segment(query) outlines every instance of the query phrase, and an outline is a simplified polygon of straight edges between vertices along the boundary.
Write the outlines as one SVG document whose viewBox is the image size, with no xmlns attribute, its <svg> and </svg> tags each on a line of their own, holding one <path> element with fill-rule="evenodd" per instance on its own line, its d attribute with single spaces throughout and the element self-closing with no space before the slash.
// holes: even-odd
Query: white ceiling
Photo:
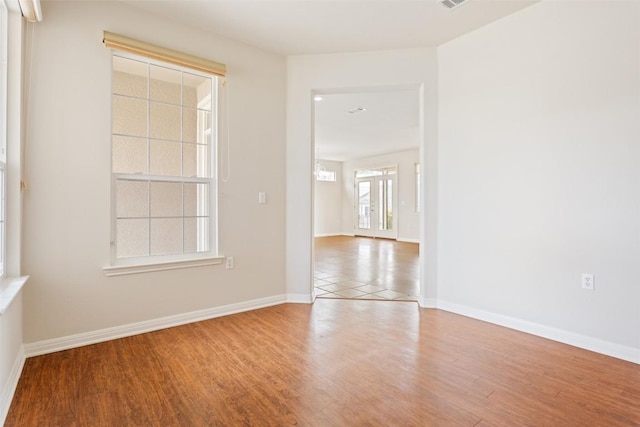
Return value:
<svg viewBox="0 0 640 427">
<path fill-rule="evenodd" d="M 316 154 L 320 159 L 342 161 L 415 148 L 419 147 L 419 98 L 417 89 L 400 89 L 371 92 L 321 95 L 322 101 L 315 101 L 315 134 Z M 365 111 L 350 113 L 355 107 L 364 107 Z"/>
<path fill-rule="evenodd" d="M 284 55 L 310 54 L 367 51 L 436 46 L 531 5 L 538 0 L 471 0 L 459 7 L 449 11 L 436 0 L 208 0 L 121 0 L 136 7 L 201 29 L 205 31 Z"/>
<path fill-rule="evenodd" d="M 436 0 L 155 0 L 120 0 L 135 7 L 208 32 L 282 55 L 334 53 L 383 50 L 437 46 L 533 4 L 538 0 L 471 0 L 459 7 L 449 11 Z M 418 114 L 417 93 L 405 90 L 362 93 L 326 95 L 323 102 L 317 103 L 316 130 L 316 147 L 320 147 L 320 157 L 329 160 L 344 160 L 418 147 Z M 349 114 L 345 111 L 357 105 L 366 107 L 367 111 L 357 114 Z"/>
</svg>

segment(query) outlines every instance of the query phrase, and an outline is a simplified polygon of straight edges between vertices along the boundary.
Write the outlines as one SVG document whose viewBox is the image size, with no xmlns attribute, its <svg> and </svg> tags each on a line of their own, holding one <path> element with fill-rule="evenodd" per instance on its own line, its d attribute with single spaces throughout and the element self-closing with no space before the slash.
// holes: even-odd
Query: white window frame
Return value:
<svg viewBox="0 0 640 427">
<path fill-rule="evenodd" d="M 20 154 L 21 150 L 22 126 L 28 111 L 22 108 L 22 93 L 20 89 L 23 81 L 23 64 L 21 60 L 25 34 L 23 18 L 17 2 L 0 0 L 0 155 L 3 174 L 2 193 L 3 197 L 2 210 L 3 217 L 2 250 L 2 273 L 0 279 L 0 317 L 6 312 L 20 293 L 29 276 L 17 276 L 20 272 L 20 255 L 19 251 L 21 207 L 20 192 L 22 188 Z"/>
<path fill-rule="evenodd" d="M 324 168 L 320 168 L 317 172 L 316 176 L 316 180 L 318 181 L 325 182 L 336 182 L 337 180 L 337 174 L 335 170 L 329 170 Z"/>
<path fill-rule="evenodd" d="M 186 67 L 182 67 L 140 56 L 118 51 L 108 51 L 112 60 L 116 56 L 212 79 L 212 92 L 209 97 L 198 104 L 198 109 L 206 102 L 213 103 L 211 114 L 211 126 L 214 130 L 201 128 L 197 130 L 204 133 L 209 140 L 209 159 L 211 169 L 209 178 L 160 176 L 148 174 L 126 174 L 113 172 L 113 162 L 110 169 L 111 177 L 111 265 L 103 268 L 106 276 L 113 276 L 217 264 L 221 264 L 224 258 L 218 254 L 217 227 L 218 222 L 217 201 L 218 190 L 217 185 L 217 141 L 220 134 L 219 119 L 221 98 L 217 96 L 222 86 L 222 80 L 217 76 Z M 138 257 L 117 258 L 117 229 L 116 198 L 117 184 L 118 180 L 149 182 L 205 183 L 209 185 L 209 210 L 208 237 L 198 232 L 197 245 L 199 249 L 208 244 L 208 250 L 199 252 L 164 255 L 150 255 Z M 207 158 L 200 158 L 197 169 L 206 168 Z M 112 95 L 113 89 L 113 84 L 109 89 Z M 113 64 L 110 71 L 113 73 Z"/>
<path fill-rule="evenodd" d="M 0 136 L 0 238 L 0 279 L 5 278 L 7 262 L 6 257 L 6 240 L 7 229 L 6 225 L 7 179 L 6 169 L 7 139 L 8 89 L 7 83 L 8 79 L 8 16 L 9 12 L 4 0 L 0 0 L 0 27 L 3 31 L 0 35 L 0 128 L 2 132 Z"/>
</svg>

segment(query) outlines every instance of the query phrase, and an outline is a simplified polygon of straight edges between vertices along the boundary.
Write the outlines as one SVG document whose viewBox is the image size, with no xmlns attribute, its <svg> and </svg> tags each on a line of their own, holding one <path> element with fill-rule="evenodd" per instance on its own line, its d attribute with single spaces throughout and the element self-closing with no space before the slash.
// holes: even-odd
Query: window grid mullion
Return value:
<svg viewBox="0 0 640 427">
<path fill-rule="evenodd" d="M 184 106 L 184 71 L 180 71 L 181 76 L 180 95 L 180 157 L 181 163 L 180 165 L 181 177 L 184 177 Z M 185 192 L 184 181 L 182 181 L 181 188 L 181 192 L 182 232 L 182 253 L 185 253 L 185 215 L 184 208 L 185 196 Z"/>
<path fill-rule="evenodd" d="M 150 92 L 151 80 L 151 65 L 147 63 L 147 109 L 147 174 L 151 173 L 151 124 L 150 118 L 151 112 L 151 102 L 150 100 L 151 96 Z M 148 226 L 148 243 L 147 247 L 148 255 L 146 256 L 151 256 L 151 237 L 152 233 L 151 212 L 151 181 L 149 181 L 147 194 L 148 202 L 148 214 L 147 218 Z"/>
</svg>

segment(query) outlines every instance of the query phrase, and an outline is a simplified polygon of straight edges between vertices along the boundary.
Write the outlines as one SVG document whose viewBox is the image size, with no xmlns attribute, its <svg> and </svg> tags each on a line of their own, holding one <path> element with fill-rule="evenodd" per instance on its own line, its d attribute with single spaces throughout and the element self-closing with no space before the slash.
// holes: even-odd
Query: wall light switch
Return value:
<svg viewBox="0 0 640 427">
<path fill-rule="evenodd" d="M 266 204 L 266 192 L 259 192 L 258 199 L 258 203 L 261 204 Z"/>
</svg>

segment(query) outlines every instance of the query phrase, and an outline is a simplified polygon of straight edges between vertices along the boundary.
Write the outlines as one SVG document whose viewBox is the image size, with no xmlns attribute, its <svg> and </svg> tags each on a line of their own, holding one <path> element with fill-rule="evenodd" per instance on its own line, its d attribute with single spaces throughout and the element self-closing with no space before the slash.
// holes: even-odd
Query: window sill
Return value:
<svg viewBox="0 0 640 427">
<path fill-rule="evenodd" d="M 123 265 L 118 265 L 103 267 L 104 274 L 108 277 L 151 272 L 197 267 L 220 264 L 224 261 L 224 256 L 213 257 L 194 259 L 160 262 L 145 264 Z"/>
<path fill-rule="evenodd" d="M 9 278 L 5 278 L 0 280 L 0 315 L 4 314 L 21 290 L 29 278 L 29 276 L 23 276 L 21 277 Z"/>
</svg>

